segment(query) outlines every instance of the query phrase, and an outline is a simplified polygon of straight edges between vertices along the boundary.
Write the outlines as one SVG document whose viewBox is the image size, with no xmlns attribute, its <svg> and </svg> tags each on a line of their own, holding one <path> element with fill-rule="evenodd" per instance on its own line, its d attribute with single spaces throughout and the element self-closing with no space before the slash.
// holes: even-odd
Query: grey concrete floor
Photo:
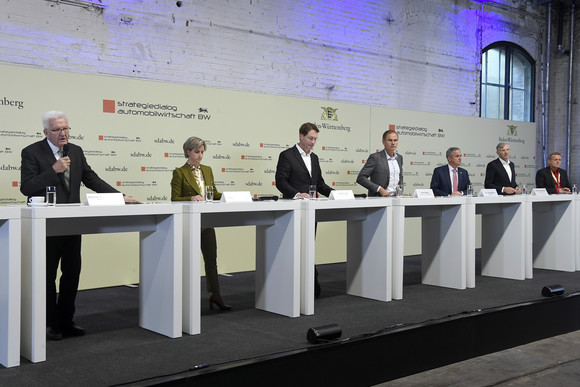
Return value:
<svg viewBox="0 0 580 387">
<path fill-rule="evenodd" d="M 561 387 L 580 386 L 580 330 L 574 332 L 542 340 L 525 345 L 460 362 L 378 385 L 391 387 L 396 386 L 468 386 L 472 387 L 489 386 L 556 386 Z"/>
</svg>

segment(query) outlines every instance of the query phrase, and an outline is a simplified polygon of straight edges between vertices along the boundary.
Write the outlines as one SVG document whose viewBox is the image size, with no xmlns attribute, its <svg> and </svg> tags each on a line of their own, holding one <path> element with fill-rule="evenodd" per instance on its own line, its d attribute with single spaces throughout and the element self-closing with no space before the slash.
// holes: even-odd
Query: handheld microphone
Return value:
<svg viewBox="0 0 580 387">
<path fill-rule="evenodd" d="M 67 157 L 68 155 L 69 145 L 68 143 L 64 145 L 63 146 L 63 157 Z"/>
</svg>

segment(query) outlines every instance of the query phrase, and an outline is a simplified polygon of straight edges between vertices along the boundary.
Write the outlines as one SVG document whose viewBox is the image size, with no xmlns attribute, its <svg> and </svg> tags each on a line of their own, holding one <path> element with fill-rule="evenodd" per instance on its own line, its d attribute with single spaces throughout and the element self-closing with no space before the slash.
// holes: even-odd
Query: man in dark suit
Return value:
<svg viewBox="0 0 580 387">
<path fill-rule="evenodd" d="M 319 130 L 314 123 L 304 123 L 299 130 L 299 142 L 294 146 L 280 153 L 275 176 L 276 186 L 285 199 L 302 198 L 309 198 L 309 185 L 316 185 L 318 193 L 328 197 L 332 189 L 324 181 L 318 159 L 317 155 L 312 152 L 312 150 L 317 141 Z"/>
<path fill-rule="evenodd" d="M 460 149 L 456 147 L 450 147 L 446 152 L 446 157 L 449 164 L 434 168 L 430 186 L 435 196 L 456 196 L 467 195 L 467 187 L 471 184 L 467 170 L 459 167 L 462 161 L 462 155 Z"/>
<path fill-rule="evenodd" d="M 22 149 L 21 176 L 21 192 L 27 196 L 45 196 L 46 186 L 56 186 L 56 203 L 80 203 L 80 188 L 81 182 L 87 187 L 97 192 L 106 193 L 119 192 L 99 178 L 87 163 L 81 147 L 68 143 L 70 129 L 66 115 L 57 111 L 49 111 L 42 116 L 45 138 Z M 81 235 L 64 236 L 46 237 L 46 255 L 47 339 L 59 340 L 66 336 L 83 336 L 85 331 L 74 323 L 75 300 L 78 287 L 81 268 Z M 58 300 L 57 299 L 55 282 L 60 261 L 61 273 Z M 125 197 L 125 201 L 137 201 L 133 198 Z"/>
<path fill-rule="evenodd" d="M 399 185 L 402 193 L 403 185 L 403 157 L 395 152 L 398 146 L 398 133 L 392 130 L 388 130 L 383 133 L 382 141 L 384 148 L 385 149 L 370 155 L 357 177 L 357 183 L 368 189 L 368 196 L 394 196 Z"/>
<path fill-rule="evenodd" d="M 516 181 L 516 176 L 514 164 L 508 160 L 511 152 L 510 147 L 507 143 L 501 142 L 496 147 L 496 153 L 498 154 L 499 158 L 488 163 L 484 182 L 484 187 L 487 189 L 495 189 L 500 194 L 507 195 L 520 194 L 521 190 Z"/>
<path fill-rule="evenodd" d="M 536 188 L 545 188 L 549 194 L 568 194 L 572 192 L 572 188 L 567 176 L 566 170 L 560 169 L 562 158 L 560 152 L 554 152 L 549 155 L 548 162 L 548 166 L 537 171 L 536 178 Z"/>
<path fill-rule="evenodd" d="M 275 176 L 276 186 L 285 199 L 290 199 L 309 198 L 309 186 L 314 184 L 317 188 L 317 192 L 328 197 L 333 189 L 324 182 L 317 155 L 311 152 L 318 138 L 319 130 L 315 124 L 311 123 L 304 123 L 299 129 L 299 142 L 294 146 L 280 153 Z M 318 282 L 318 273 L 315 268 L 315 296 L 318 297 L 321 292 L 320 286 Z"/>
</svg>

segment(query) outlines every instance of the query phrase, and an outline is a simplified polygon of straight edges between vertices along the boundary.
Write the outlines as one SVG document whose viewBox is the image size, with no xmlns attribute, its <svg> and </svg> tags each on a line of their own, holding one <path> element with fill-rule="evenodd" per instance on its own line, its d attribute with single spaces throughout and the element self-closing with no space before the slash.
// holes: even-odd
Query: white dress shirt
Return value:
<svg viewBox="0 0 580 387">
<path fill-rule="evenodd" d="M 506 171 L 507 174 L 510 181 L 511 183 L 512 178 L 512 174 L 511 169 L 509 163 L 509 158 L 507 162 L 500 158 L 500 163 L 501 161 L 502 165 Z"/>
<path fill-rule="evenodd" d="M 311 153 L 310 151 L 307 155 L 306 153 L 297 143 L 296 146 L 301 155 L 303 160 L 310 175 L 311 177 L 312 175 L 312 164 L 310 154 Z"/>
<path fill-rule="evenodd" d="M 390 157 L 385 149 L 385 152 L 389 167 L 389 183 L 387 188 L 388 194 L 395 193 L 399 180 L 400 174 L 400 170 L 399 165 L 397 161 L 398 154 L 396 152 L 393 157 Z"/>
</svg>

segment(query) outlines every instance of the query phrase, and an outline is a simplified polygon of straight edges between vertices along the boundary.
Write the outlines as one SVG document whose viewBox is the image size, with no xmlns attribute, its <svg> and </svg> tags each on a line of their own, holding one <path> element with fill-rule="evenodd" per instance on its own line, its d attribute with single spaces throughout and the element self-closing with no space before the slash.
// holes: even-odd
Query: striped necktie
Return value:
<svg viewBox="0 0 580 387">
<path fill-rule="evenodd" d="M 70 165 L 64 172 L 64 176 L 66 185 L 68 190 L 70 191 Z M 58 158 L 63 157 L 63 150 L 61 147 L 58 152 L 59 156 L 60 157 Z"/>
</svg>

